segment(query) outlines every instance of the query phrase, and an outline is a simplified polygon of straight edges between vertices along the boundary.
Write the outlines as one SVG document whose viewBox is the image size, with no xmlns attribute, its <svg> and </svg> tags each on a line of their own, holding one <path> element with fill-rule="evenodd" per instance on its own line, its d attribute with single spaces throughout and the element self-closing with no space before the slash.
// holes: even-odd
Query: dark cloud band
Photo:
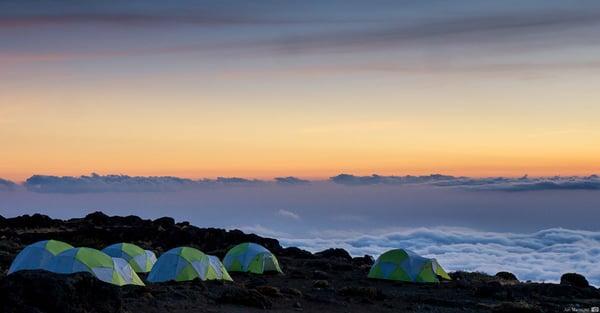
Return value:
<svg viewBox="0 0 600 313">
<path fill-rule="evenodd" d="M 471 190 L 506 191 L 514 191 L 559 190 L 600 190 L 600 177 L 596 175 L 586 176 L 582 177 L 578 176 L 569 176 L 541 177 L 531 178 L 527 176 L 519 178 L 496 177 L 486 178 L 480 178 L 458 177 L 438 174 L 423 176 L 383 176 L 374 174 L 370 176 L 358 176 L 346 174 L 342 174 L 330 178 L 331 181 L 337 184 L 353 186 L 370 185 L 409 185 L 422 184 L 440 187 L 458 187 L 467 188 Z"/>
<path fill-rule="evenodd" d="M 69 176 L 33 175 L 22 184 L 28 191 L 47 193 L 83 193 L 106 192 L 157 192 L 186 190 L 202 187 L 260 186 L 275 183 L 282 186 L 294 186 L 309 185 L 312 181 L 291 176 L 285 177 L 275 177 L 273 181 L 232 177 L 219 177 L 215 179 L 193 179 L 170 176 L 148 176 L 104 175 L 93 174 L 76 177 Z M 418 185 L 442 188 L 458 188 L 475 191 L 496 191 L 515 192 L 563 190 L 600 190 L 600 177 L 596 175 L 584 176 L 524 177 L 517 178 L 501 177 L 474 178 L 435 174 L 420 176 L 387 176 L 381 175 L 359 176 L 348 174 L 340 174 L 329 179 L 330 183 L 345 186 L 395 186 Z M 17 189 L 20 185 L 8 180 L 0 178 L 0 191 L 8 191 Z"/>
</svg>

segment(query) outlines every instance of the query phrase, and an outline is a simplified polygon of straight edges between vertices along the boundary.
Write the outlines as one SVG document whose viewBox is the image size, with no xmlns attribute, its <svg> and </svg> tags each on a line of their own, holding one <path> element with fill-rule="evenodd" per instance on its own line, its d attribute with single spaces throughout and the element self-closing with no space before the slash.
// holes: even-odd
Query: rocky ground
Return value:
<svg viewBox="0 0 600 313">
<path fill-rule="evenodd" d="M 41 215 L 25 216 L 7 219 L 0 217 L 0 312 L 111 312 L 257 312 L 261 311 L 286 312 L 555 312 L 590 312 L 592 306 L 600 306 L 600 290 L 587 285 L 586 279 L 578 275 L 565 275 L 561 284 L 519 282 L 512 274 L 504 272 L 493 276 L 480 273 L 451 272 L 454 281 L 438 284 L 420 284 L 373 280 L 365 278 L 373 259 L 367 256 L 353 258 L 343 249 L 331 249 L 315 254 L 295 248 L 282 248 L 276 239 L 265 238 L 235 230 L 229 231 L 211 228 L 198 228 L 187 223 L 176 223 L 170 218 L 163 218 L 152 221 L 133 216 L 123 217 L 109 217 L 101 213 L 94 213 L 83 218 L 64 221 Z M 115 242 L 131 242 L 160 253 L 177 246 L 191 246 L 221 258 L 229 248 L 239 243 L 250 241 L 261 244 L 277 254 L 285 275 L 255 275 L 232 273 L 235 282 L 199 281 L 150 284 L 145 287 L 128 286 L 118 287 L 98 281 L 88 274 L 61 275 L 40 271 L 25 271 L 6 276 L 6 272 L 13 258 L 25 245 L 44 239 L 62 240 L 76 246 L 86 246 L 100 249 Z"/>
</svg>

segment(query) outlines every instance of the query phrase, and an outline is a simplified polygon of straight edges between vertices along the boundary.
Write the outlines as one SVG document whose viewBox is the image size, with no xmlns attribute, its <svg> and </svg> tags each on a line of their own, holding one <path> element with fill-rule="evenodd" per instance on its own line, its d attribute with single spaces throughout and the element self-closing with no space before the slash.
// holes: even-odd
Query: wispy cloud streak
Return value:
<svg viewBox="0 0 600 313">
<path fill-rule="evenodd" d="M 382 26 L 365 30 L 348 30 L 328 33 L 324 32 L 283 38 L 278 42 L 282 52 L 298 52 L 314 50 L 345 50 L 352 49 L 369 50 L 410 45 L 417 43 L 429 43 L 437 41 L 441 43 L 464 44 L 468 43 L 480 45 L 485 42 L 504 43 L 520 39 L 532 39 L 531 35 L 548 33 L 583 27 L 596 27 L 600 25 L 600 10 L 585 11 L 573 11 L 549 12 L 545 11 L 525 12 L 514 12 L 510 14 L 504 14 L 484 13 L 479 16 L 448 17 L 439 19 L 426 19 L 419 23 L 394 25 L 386 24 Z"/>
</svg>

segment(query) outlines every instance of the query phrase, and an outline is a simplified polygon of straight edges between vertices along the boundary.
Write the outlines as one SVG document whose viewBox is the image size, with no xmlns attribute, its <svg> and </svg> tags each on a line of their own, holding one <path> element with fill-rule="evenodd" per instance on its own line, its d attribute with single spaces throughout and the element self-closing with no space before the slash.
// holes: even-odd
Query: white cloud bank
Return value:
<svg viewBox="0 0 600 313">
<path fill-rule="evenodd" d="M 377 256 L 388 249 L 397 248 L 407 248 L 425 256 L 437 258 L 446 269 L 452 271 L 456 270 L 479 271 L 494 274 L 499 271 L 509 271 L 514 273 L 522 280 L 547 281 L 558 281 L 564 272 L 577 272 L 585 275 L 592 284 L 600 286 L 600 232 L 554 228 L 531 233 L 513 233 L 485 232 L 462 228 L 416 228 L 406 230 L 383 233 L 376 235 L 361 235 L 349 233 L 318 233 L 315 239 L 284 239 L 280 241 L 286 246 L 296 246 L 313 252 L 332 247 L 340 247 L 346 249 L 354 256 L 366 254 Z"/>
</svg>

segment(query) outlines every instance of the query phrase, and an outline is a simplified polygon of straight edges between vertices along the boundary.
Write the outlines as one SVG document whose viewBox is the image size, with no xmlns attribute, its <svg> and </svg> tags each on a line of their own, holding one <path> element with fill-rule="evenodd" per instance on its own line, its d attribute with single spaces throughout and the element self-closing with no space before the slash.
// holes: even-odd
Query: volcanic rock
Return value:
<svg viewBox="0 0 600 313">
<path fill-rule="evenodd" d="M 313 286 L 314 288 L 318 288 L 322 289 L 325 288 L 329 288 L 330 285 L 328 281 L 326 280 L 316 280 L 313 282 Z"/>
<path fill-rule="evenodd" d="M 222 303 L 227 303 L 236 304 L 264 309 L 268 309 L 272 307 L 272 302 L 262 294 L 255 290 L 250 290 L 236 286 L 228 286 L 227 288 L 223 289 L 221 293 L 217 298 L 217 302 Z"/>
<path fill-rule="evenodd" d="M 504 271 L 503 271 L 496 273 L 494 276 L 501 279 L 501 280 L 509 282 L 519 282 L 519 281 L 516 276 L 512 273 Z"/>
<path fill-rule="evenodd" d="M 331 249 L 326 249 L 326 250 L 315 253 L 316 256 L 324 258 L 332 259 L 340 261 L 348 262 L 352 261 L 352 257 L 350 255 L 346 250 L 339 248 L 329 248 Z"/>
<path fill-rule="evenodd" d="M 56 312 L 73 313 L 77 312 L 102 313 L 110 313 L 119 312 L 122 306 L 121 289 L 116 286 L 100 281 L 88 273 L 79 273 L 67 276 L 43 271 L 22 271 L 7 276 L 0 283 L 0 312 L 8 313 L 27 312 Z"/>
<path fill-rule="evenodd" d="M 585 288 L 589 287 L 589 283 L 586 278 L 582 275 L 577 273 L 566 273 L 561 276 L 560 283 L 562 285 L 567 285 L 581 288 Z"/>
</svg>

